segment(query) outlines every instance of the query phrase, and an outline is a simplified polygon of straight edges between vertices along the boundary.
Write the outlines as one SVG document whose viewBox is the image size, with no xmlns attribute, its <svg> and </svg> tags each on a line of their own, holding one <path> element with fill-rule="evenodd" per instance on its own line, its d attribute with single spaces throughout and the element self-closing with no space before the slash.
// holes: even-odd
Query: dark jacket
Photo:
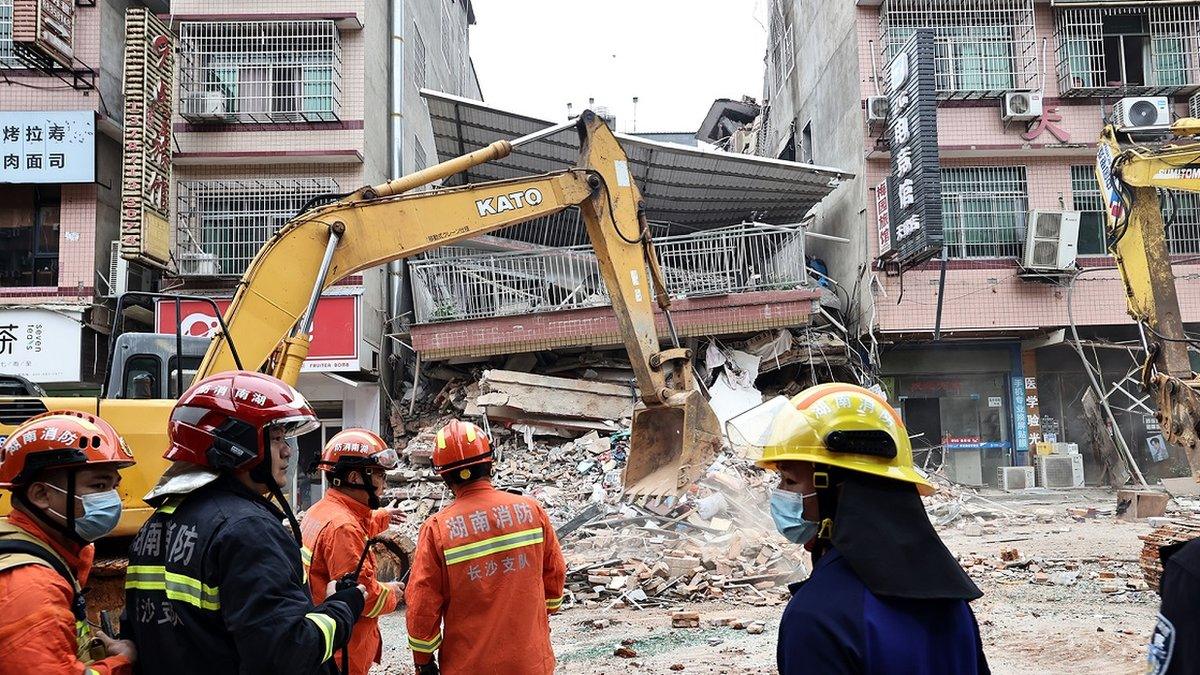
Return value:
<svg viewBox="0 0 1200 675">
<path fill-rule="evenodd" d="M 912 599 L 878 596 L 870 591 L 839 552 L 835 548 L 821 556 L 808 580 L 793 587 L 793 596 L 786 608 L 781 621 L 777 651 L 778 669 L 784 675 L 833 675 L 856 673 L 898 675 L 970 675 L 989 672 L 983 652 L 977 624 L 967 602 L 961 599 Z"/>
<path fill-rule="evenodd" d="M 185 496 L 168 498 L 141 529 L 131 545 L 122 632 L 138 646 L 137 673 L 176 675 L 222 673 L 329 673 L 331 654 L 348 640 L 355 620 L 363 610 L 363 595 L 356 589 L 336 593 L 320 605 L 313 605 L 307 586 L 298 545 L 282 524 L 284 516 L 275 506 L 231 478 L 224 477 Z"/>
<path fill-rule="evenodd" d="M 1161 581 L 1161 607 L 1157 623 L 1149 645 L 1146 674 L 1155 675 L 1194 675 L 1200 672 L 1200 538 L 1185 543 L 1163 548 L 1160 552 L 1163 562 L 1163 575 Z"/>
</svg>

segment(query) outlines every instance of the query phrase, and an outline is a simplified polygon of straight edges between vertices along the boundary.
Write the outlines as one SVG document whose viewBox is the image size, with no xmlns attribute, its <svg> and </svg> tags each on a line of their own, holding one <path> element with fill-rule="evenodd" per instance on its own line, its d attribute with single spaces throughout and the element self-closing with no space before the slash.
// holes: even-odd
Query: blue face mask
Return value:
<svg viewBox="0 0 1200 675">
<path fill-rule="evenodd" d="M 122 512 L 122 502 L 119 494 L 116 489 L 107 491 L 77 496 L 83 503 L 84 509 L 84 516 L 75 518 L 74 525 L 75 533 L 85 541 L 94 542 L 114 530 L 120 519 Z M 65 494 L 66 490 L 47 483 L 49 487 Z M 47 509 L 52 513 L 67 520 L 65 516 L 51 509 Z"/>
<path fill-rule="evenodd" d="M 770 505 L 772 517 L 779 532 L 787 539 L 796 544 L 803 545 L 813 538 L 817 534 L 820 524 L 803 518 L 804 499 L 815 496 L 816 492 L 804 495 L 786 490 L 774 489 L 770 497 Z"/>
</svg>

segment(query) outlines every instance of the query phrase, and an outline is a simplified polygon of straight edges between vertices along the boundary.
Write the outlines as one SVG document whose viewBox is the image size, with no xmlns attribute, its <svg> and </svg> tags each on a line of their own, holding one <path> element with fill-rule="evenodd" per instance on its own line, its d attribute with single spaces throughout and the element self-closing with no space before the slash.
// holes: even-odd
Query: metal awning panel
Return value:
<svg viewBox="0 0 1200 675">
<path fill-rule="evenodd" d="M 839 169 L 665 143 L 620 133 L 616 134 L 630 160 L 630 170 L 645 198 L 649 220 L 673 222 L 690 227 L 706 228 L 753 220 L 771 223 L 799 222 L 816 203 L 853 175 Z M 482 148 L 497 140 L 522 137 L 554 125 L 550 122 L 494 108 L 481 102 L 423 89 L 421 95 L 427 99 L 439 162 Z M 506 159 L 472 168 L 464 178 L 470 183 L 523 177 L 573 167 L 579 156 L 578 139 L 573 128 L 519 147 Z M 463 175 L 449 179 L 450 186 L 464 182 Z"/>
</svg>

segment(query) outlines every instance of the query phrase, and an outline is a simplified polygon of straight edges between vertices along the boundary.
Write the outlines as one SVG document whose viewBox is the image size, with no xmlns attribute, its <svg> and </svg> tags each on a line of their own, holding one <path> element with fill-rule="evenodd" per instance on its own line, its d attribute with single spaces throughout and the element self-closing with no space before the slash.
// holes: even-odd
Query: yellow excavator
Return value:
<svg viewBox="0 0 1200 675">
<path fill-rule="evenodd" d="M 651 240 L 642 200 L 621 145 L 600 117 L 587 110 L 578 119 L 511 141 L 498 141 L 482 149 L 383 184 L 366 188 L 303 212 L 280 229 L 258 253 L 243 276 L 232 301 L 193 378 L 233 369 L 264 370 L 295 386 L 308 350 L 315 308 L 323 290 L 358 271 L 577 206 L 581 210 L 637 381 L 638 395 L 624 480 L 626 495 L 650 497 L 676 496 L 702 474 L 724 442 L 717 418 L 703 396 L 694 386 L 691 351 L 681 347 L 670 319 L 672 346 L 662 350 L 656 328 L 653 301 L 666 313 L 670 304 Z M 97 414 L 113 424 L 130 445 L 139 463 L 122 474 L 123 517 L 111 537 L 131 537 L 152 512 L 142 499 L 166 469 L 167 421 L 174 398 L 135 398 L 115 396 L 112 384 L 126 381 L 122 373 L 108 373 L 108 397 L 0 397 L 0 438 L 29 416 L 46 410 L 73 409 Z M 511 154 L 513 148 L 573 127 L 579 132 L 582 152 L 575 168 L 536 176 L 406 194 L 417 188 Z M 184 371 L 182 337 L 156 334 L 151 341 L 163 363 L 174 357 Z M 110 369 L 131 359 L 110 357 Z"/>
<path fill-rule="evenodd" d="M 1126 291 L 1128 311 L 1138 326 L 1145 354 L 1142 370 L 1142 387 L 1156 402 L 1156 416 L 1167 441 L 1184 448 L 1194 481 L 1200 482 L 1200 377 L 1192 369 L 1187 346 L 1197 343 L 1184 330 L 1172 263 L 1166 241 L 1166 228 L 1160 198 L 1160 190 L 1200 192 L 1200 118 L 1183 118 L 1172 124 L 1168 130 L 1105 127 L 1098 146 L 1096 176 L 1105 205 L 1108 242 Z M 1145 536 L 1140 562 L 1149 585 L 1157 589 L 1163 571 L 1159 548 L 1200 537 L 1200 520 L 1181 520 L 1164 523 Z"/>
<path fill-rule="evenodd" d="M 1096 171 L 1106 209 L 1109 250 L 1115 260 L 1127 294 L 1128 312 L 1138 325 L 1146 355 L 1142 373 L 1142 387 L 1156 398 L 1158 419 L 1166 440 L 1184 449 L 1194 478 L 1200 482 L 1200 378 L 1193 372 L 1187 348 L 1190 341 L 1184 329 L 1167 242 L 1159 191 L 1166 189 L 1200 193 L 1200 118 L 1182 118 L 1170 126 L 1168 138 L 1140 143 L 1132 139 L 1164 134 L 1163 129 L 1105 127 L 1099 142 Z"/>
</svg>

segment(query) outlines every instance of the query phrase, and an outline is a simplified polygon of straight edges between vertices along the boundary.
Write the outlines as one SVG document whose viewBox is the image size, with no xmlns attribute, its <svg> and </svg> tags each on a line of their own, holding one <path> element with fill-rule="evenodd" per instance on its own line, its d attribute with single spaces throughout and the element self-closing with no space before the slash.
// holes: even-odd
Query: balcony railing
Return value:
<svg viewBox="0 0 1200 675">
<path fill-rule="evenodd" d="M 178 208 L 174 254 L 179 276 L 229 277 L 241 275 L 266 241 L 314 196 L 339 192 L 338 184 L 330 178 L 283 179 L 227 181 L 179 181 L 178 186 Z"/>
<path fill-rule="evenodd" d="M 1163 3 L 1060 9 L 1056 15 L 1057 70 L 1062 96 L 1173 95 L 1190 93 L 1200 87 L 1200 3 Z"/>
<path fill-rule="evenodd" d="M 13 49 L 13 0 L 0 0 L 0 69 L 15 68 L 23 67 L 21 63 L 15 56 Z"/>
<path fill-rule="evenodd" d="M 935 31 L 935 59 L 937 92 L 941 98 L 997 98 L 1009 91 L 1034 88 L 1039 71 L 1032 0 L 883 0 L 880 10 L 880 25 L 885 63 L 893 57 L 917 28 L 930 27 Z"/>
<path fill-rule="evenodd" d="M 180 45 L 179 73 L 180 85 L 179 114 L 192 122 L 257 123 L 337 121 L 340 115 L 342 58 L 339 34 L 335 22 L 327 20 L 303 20 L 298 21 L 184 22 L 179 25 Z"/>
<path fill-rule="evenodd" d="M 425 258 L 410 263 L 417 323 L 484 318 L 605 306 L 611 303 L 590 244 L 546 251 Z M 758 290 L 794 289 L 807 284 L 803 233 L 800 229 L 751 225 L 738 226 L 655 239 L 655 246 L 669 294 L 674 298 L 717 295 Z"/>
</svg>

